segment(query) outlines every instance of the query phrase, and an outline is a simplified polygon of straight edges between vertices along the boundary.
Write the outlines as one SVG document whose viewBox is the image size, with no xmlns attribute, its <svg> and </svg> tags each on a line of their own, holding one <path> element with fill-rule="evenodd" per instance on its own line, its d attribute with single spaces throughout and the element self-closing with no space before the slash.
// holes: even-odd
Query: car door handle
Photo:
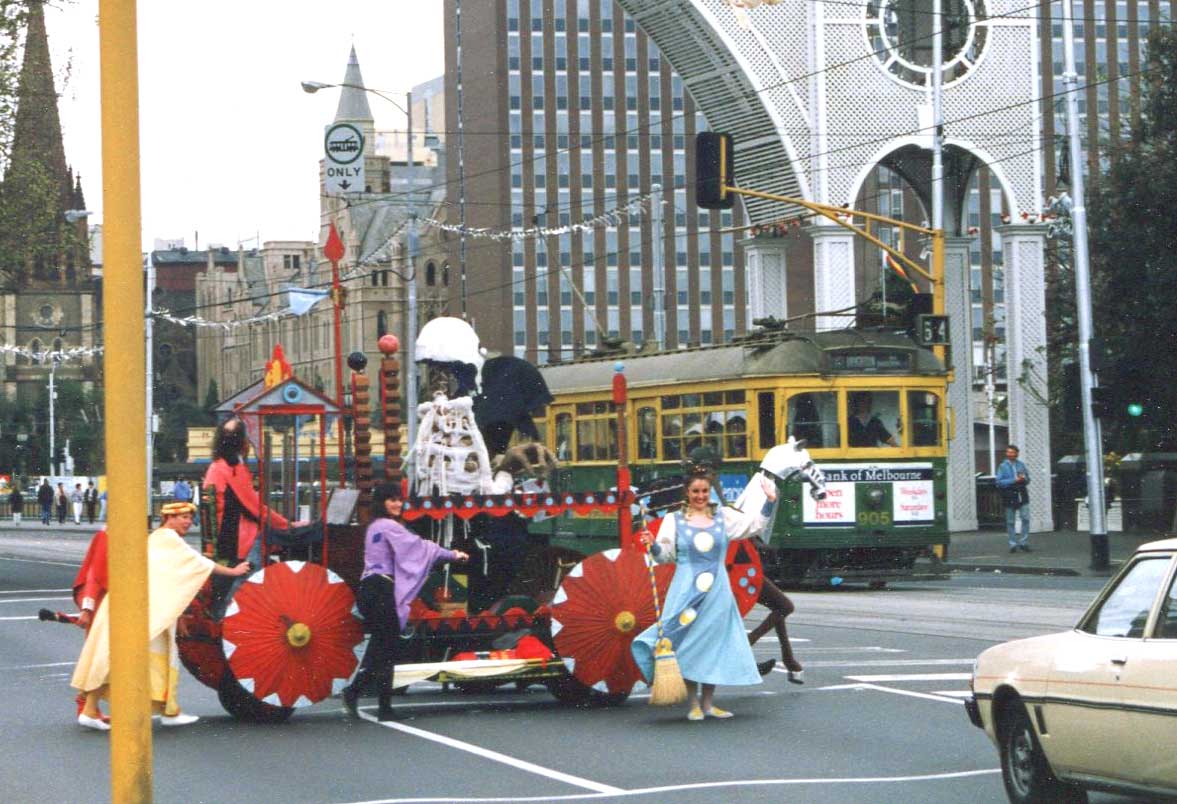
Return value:
<svg viewBox="0 0 1177 804">
<path fill-rule="evenodd" d="M 1128 658 L 1127 656 L 1117 656 L 1110 659 L 1111 664 L 1122 666 L 1127 664 Z"/>
</svg>

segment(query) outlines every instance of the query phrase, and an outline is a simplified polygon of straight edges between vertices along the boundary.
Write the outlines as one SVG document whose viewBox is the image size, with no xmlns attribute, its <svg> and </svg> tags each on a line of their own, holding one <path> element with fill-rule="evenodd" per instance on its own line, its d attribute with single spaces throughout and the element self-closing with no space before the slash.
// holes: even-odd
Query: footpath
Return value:
<svg viewBox="0 0 1177 804">
<path fill-rule="evenodd" d="M 1031 552 L 1010 553 L 1005 529 L 953 533 L 944 560 L 923 560 L 927 568 L 959 573 L 972 572 L 996 572 L 1020 574 L 1075 576 L 1106 576 L 1113 572 L 1143 544 L 1167 538 L 1166 534 L 1153 532 L 1114 532 L 1108 534 L 1110 570 L 1097 571 L 1091 569 L 1091 538 L 1087 531 L 1062 530 L 1031 534 L 1029 541 Z"/>
<path fill-rule="evenodd" d="M 984 572 L 1069 576 L 1108 576 L 1142 544 L 1166 538 L 1166 534 L 1153 532 L 1116 532 L 1108 534 L 1111 570 L 1097 571 L 1090 569 L 1091 558 L 1090 535 L 1086 532 L 1063 530 L 1032 534 L 1029 542 L 1032 552 L 1009 553 L 1006 531 L 995 529 L 952 533 L 945 559 L 929 558 L 920 560 L 919 569 L 930 574 Z M 17 528 L 10 520 L 0 521 L 0 556 L 80 563 L 92 535 L 105 523 L 75 525 L 70 519 L 63 525 L 43 526 L 38 519 L 26 520 Z M 195 528 L 188 534 L 191 541 L 196 542 L 198 532 Z"/>
</svg>

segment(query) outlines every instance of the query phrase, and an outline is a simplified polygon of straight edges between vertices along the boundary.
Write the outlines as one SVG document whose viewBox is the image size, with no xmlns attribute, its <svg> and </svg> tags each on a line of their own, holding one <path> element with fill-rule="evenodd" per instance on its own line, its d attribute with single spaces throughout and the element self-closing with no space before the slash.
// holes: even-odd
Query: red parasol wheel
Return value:
<svg viewBox="0 0 1177 804">
<path fill-rule="evenodd" d="M 237 681 L 258 700 L 275 706 L 288 707 L 308 706 L 338 693 L 357 667 L 363 635 L 352 592 L 339 576 L 317 564 L 292 561 L 272 564 L 252 575 L 236 592 L 226 612 L 222 630 L 225 656 Z"/>
<path fill-rule="evenodd" d="M 655 611 L 645 553 L 635 549 L 613 549 L 590 556 L 573 568 L 565 578 L 551 602 L 551 631 L 556 649 L 576 680 L 587 687 L 614 695 L 626 695 L 642 677 L 632 657 L 630 646 L 635 637 L 655 622 Z M 673 564 L 656 565 L 655 571 L 660 603 L 664 598 L 674 572 Z"/>
<path fill-rule="evenodd" d="M 741 617 L 746 616 L 756 604 L 761 590 L 763 578 L 763 569 L 760 555 L 754 543 L 748 539 L 732 540 L 728 547 L 725 562 L 731 589 L 736 599 Z"/>
</svg>

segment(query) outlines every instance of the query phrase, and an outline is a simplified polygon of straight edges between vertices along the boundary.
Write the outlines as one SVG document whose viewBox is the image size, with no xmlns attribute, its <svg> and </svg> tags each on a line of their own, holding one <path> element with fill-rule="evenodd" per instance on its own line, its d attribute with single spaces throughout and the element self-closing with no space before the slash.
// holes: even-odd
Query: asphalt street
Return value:
<svg viewBox="0 0 1177 804">
<path fill-rule="evenodd" d="M 350 720 L 334 700 L 298 712 L 283 726 L 237 724 L 222 712 L 213 692 L 185 676 L 180 691 L 185 710 L 203 716 L 194 727 L 154 730 L 155 793 L 157 802 L 593 801 L 1004 802 L 996 751 L 981 731 L 968 724 L 961 701 L 974 656 L 993 642 L 1070 627 L 1103 583 L 1101 578 L 967 575 L 938 582 L 794 594 L 798 610 L 791 620 L 795 649 L 807 668 L 805 686 L 789 684 L 783 672 L 774 672 L 759 687 L 721 690 L 716 700 L 737 715 L 728 721 L 687 722 L 681 709 L 652 708 L 639 690 L 622 707 L 572 710 L 559 704 L 540 687 L 474 696 L 428 687 L 397 699 L 398 721 Z M 86 540 L 82 535 L 48 539 L 0 533 L 0 714 L 5 726 L 5 750 L 0 753 L 0 800 L 15 802 L 103 801 L 109 797 L 108 737 L 76 727 L 68 679 L 83 636 L 75 627 L 36 622 L 37 608 L 71 609 L 68 587 Z M 779 646 L 766 638 L 756 649 L 759 659 L 774 655 Z M 1098 802 L 1131 801 L 1111 796 L 1092 796 Z"/>
</svg>

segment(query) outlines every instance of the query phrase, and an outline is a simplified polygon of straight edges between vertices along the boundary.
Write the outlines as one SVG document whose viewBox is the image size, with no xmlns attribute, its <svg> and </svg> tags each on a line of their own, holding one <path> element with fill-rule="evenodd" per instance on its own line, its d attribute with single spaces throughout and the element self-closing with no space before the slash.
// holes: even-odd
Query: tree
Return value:
<svg viewBox="0 0 1177 804">
<path fill-rule="evenodd" d="M 1118 453 L 1177 449 L 1177 421 L 1170 413 L 1177 408 L 1177 338 L 1177 252 L 1172 248 L 1177 239 L 1177 33 L 1162 25 L 1149 36 L 1141 121 L 1117 162 L 1089 200 L 1095 332 L 1111 345 L 1109 359 L 1100 374 L 1100 384 L 1110 387 L 1113 413 L 1103 420 L 1106 447 Z M 1128 404 L 1135 402 L 1144 406 L 1141 416 L 1128 415 Z"/>
</svg>

